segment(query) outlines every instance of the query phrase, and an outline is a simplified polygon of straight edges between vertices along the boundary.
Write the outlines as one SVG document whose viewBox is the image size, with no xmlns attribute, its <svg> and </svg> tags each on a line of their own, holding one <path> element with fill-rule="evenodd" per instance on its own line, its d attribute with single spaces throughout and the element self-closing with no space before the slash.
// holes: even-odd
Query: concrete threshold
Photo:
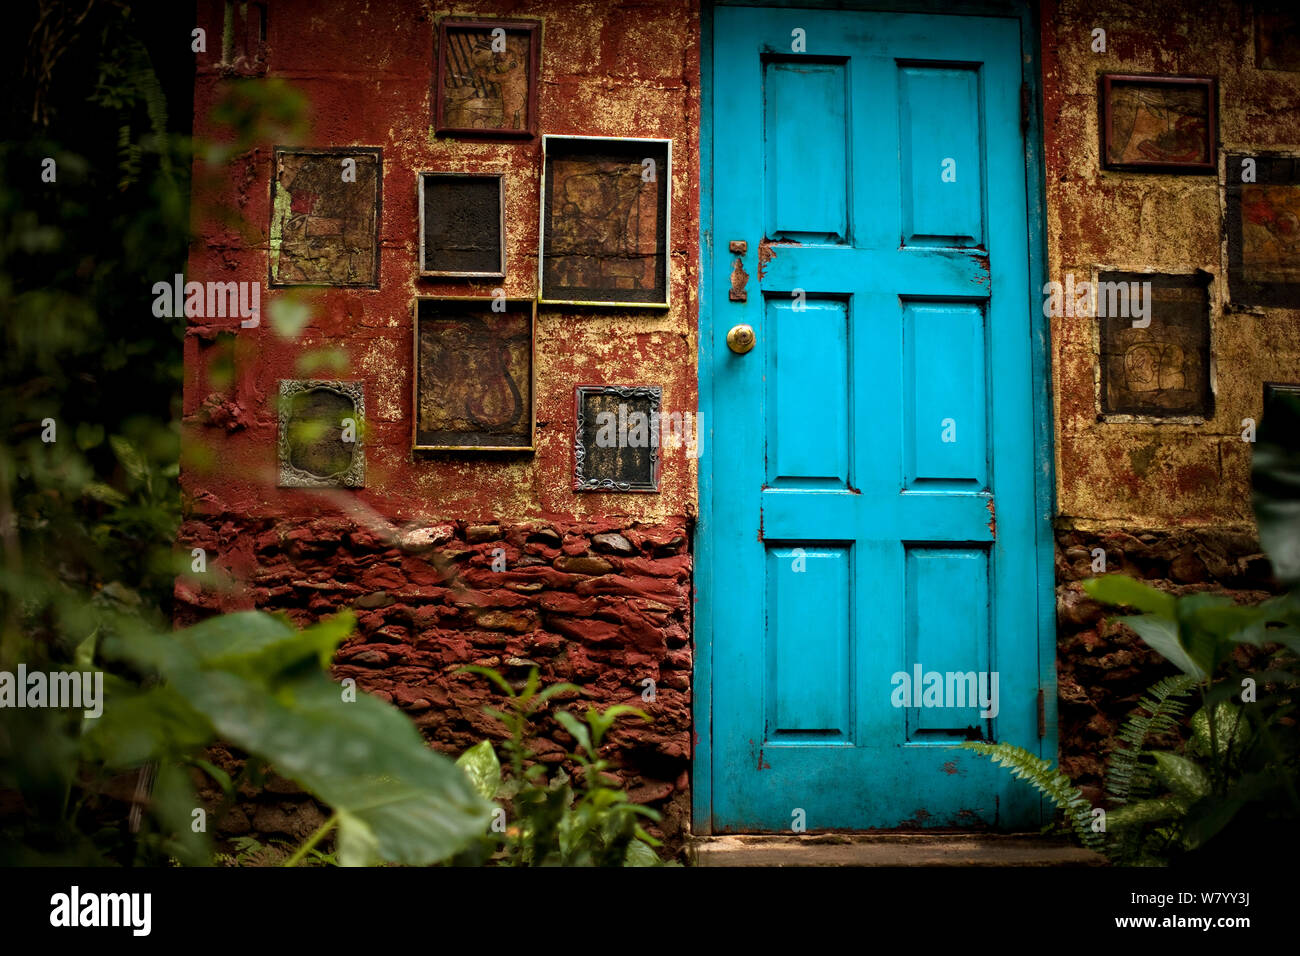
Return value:
<svg viewBox="0 0 1300 956">
<path fill-rule="evenodd" d="M 805 835 L 750 835 L 740 834 L 693 838 L 687 852 L 694 866 L 715 867 L 760 866 L 950 867 L 997 866 L 1036 867 L 1082 867 L 1106 865 L 1105 857 L 1063 841 L 1032 834 L 896 833 L 814 833 Z"/>
</svg>

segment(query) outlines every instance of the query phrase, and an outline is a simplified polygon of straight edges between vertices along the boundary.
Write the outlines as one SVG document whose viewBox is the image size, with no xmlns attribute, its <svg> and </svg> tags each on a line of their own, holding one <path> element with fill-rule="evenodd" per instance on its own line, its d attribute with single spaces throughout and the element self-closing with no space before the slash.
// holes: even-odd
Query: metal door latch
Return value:
<svg viewBox="0 0 1300 956">
<path fill-rule="evenodd" d="M 731 288 L 729 292 L 729 301 L 742 302 L 747 302 L 747 294 L 746 287 L 749 276 L 744 270 L 742 258 L 747 252 L 747 242 L 740 240 L 731 240 L 728 247 L 730 252 L 737 257 L 734 262 L 731 277 Z"/>
</svg>

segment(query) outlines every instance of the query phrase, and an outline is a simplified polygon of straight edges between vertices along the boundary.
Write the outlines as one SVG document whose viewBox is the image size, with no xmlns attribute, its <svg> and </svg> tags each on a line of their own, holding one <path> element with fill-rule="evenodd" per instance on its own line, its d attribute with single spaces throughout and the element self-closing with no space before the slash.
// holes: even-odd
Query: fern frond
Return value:
<svg viewBox="0 0 1300 956">
<path fill-rule="evenodd" d="M 1015 777 L 1025 780 L 1062 811 L 1081 843 L 1087 848 L 1098 851 L 1103 850 L 1105 835 L 1092 829 L 1092 806 L 1064 773 L 1058 770 L 1048 761 L 1020 747 L 1005 743 L 990 743 L 979 741 L 969 741 L 960 746 L 989 757 L 994 763 L 1006 767 Z"/>
<path fill-rule="evenodd" d="M 1138 778 L 1139 758 L 1149 737 L 1175 731 L 1187 707 L 1186 699 L 1197 685 L 1194 678 L 1181 674 L 1164 678 L 1150 687 L 1117 735 L 1125 746 L 1114 750 L 1111 755 L 1106 775 L 1106 790 L 1113 803 L 1119 806 L 1128 802 Z"/>
</svg>

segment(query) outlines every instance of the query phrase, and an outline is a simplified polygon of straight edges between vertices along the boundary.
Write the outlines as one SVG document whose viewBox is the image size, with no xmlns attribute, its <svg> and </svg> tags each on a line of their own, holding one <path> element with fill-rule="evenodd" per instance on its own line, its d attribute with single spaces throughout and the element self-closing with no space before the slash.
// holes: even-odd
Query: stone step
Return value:
<svg viewBox="0 0 1300 956">
<path fill-rule="evenodd" d="M 692 865 L 708 867 L 749 866 L 860 866 L 955 867 L 985 866 L 1082 867 L 1106 865 L 1105 857 L 1065 841 L 1032 834 L 896 833 L 812 833 L 805 835 L 737 834 L 694 838 L 687 849 Z"/>
</svg>

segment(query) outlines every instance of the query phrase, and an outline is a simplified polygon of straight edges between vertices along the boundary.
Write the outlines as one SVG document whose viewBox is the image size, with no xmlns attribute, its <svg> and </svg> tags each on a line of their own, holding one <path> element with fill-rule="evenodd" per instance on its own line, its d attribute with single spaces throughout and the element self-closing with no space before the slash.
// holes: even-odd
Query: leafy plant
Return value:
<svg viewBox="0 0 1300 956">
<path fill-rule="evenodd" d="M 1085 591 L 1098 601 L 1139 611 L 1117 618 L 1182 673 L 1156 682 L 1126 721 L 1105 773 L 1110 806 L 1102 848 L 1114 863 L 1159 864 L 1232 852 L 1229 848 L 1266 840 L 1270 846 L 1300 846 L 1300 725 L 1298 721 L 1296 657 L 1300 654 L 1300 601 L 1293 592 L 1253 605 L 1238 605 L 1228 596 L 1200 592 L 1176 597 L 1117 573 L 1083 582 Z M 1277 580 L 1286 586 L 1300 585 L 1300 400 L 1282 395 L 1270 409 L 1260 428 L 1252 466 L 1253 501 L 1262 544 L 1270 558 Z M 1079 827 L 1078 792 L 1046 762 L 1018 748 L 965 743 L 1009 767 L 1064 810 L 1085 844 L 1090 845 Z M 1237 650 L 1251 646 L 1261 667 L 1249 672 L 1238 666 Z M 1174 735 L 1181 740 L 1173 749 L 1151 749 L 1147 741 Z M 1191 695 L 1199 697 L 1200 707 L 1183 723 Z"/>
<path fill-rule="evenodd" d="M 501 764 L 490 741 L 483 741 L 463 753 L 457 762 L 481 796 L 509 804 L 514 822 L 503 827 L 504 808 L 494 815 L 494 826 L 481 836 L 478 846 L 454 861 L 462 865 L 493 861 L 516 866 L 653 866 L 662 864 L 654 849 L 661 844 L 642 828 L 638 819 L 660 820 L 656 810 L 630 802 L 622 789 L 609 783 L 609 771 L 615 766 L 599 754 L 606 735 L 619 718 L 629 716 L 652 719 L 637 708 L 617 703 L 601 711 L 589 706 L 581 718 L 566 710 L 556 711 L 555 719 L 574 739 L 576 747 L 568 756 L 582 768 L 577 786 L 562 769 L 548 779 L 545 765 L 533 760 L 532 724 L 549 699 L 561 693 L 582 693 L 580 688 L 563 682 L 539 691 L 538 671 L 532 667 L 523 687 L 517 690 L 495 670 L 473 666 L 464 669 L 488 677 L 507 697 L 506 709 L 484 708 L 485 712 L 503 722 L 509 734 L 501 746 L 508 759 L 510 774 L 503 776 Z"/>
<path fill-rule="evenodd" d="M 1176 598 L 1120 575 L 1085 581 L 1085 591 L 1102 602 L 1134 606 L 1145 613 L 1118 618 L 1135 630 L 1144 641 L 1184 673 L 1163 685 L 1164 697 L 1142 702 L 1150 721 L 1131 720 L 1121 735 L 1127 745 L 1112 756 L 1107 785 L 1118 806 L 1108 814 L 1111 859 L 1124 863 L 1172 862 L 1224 835 L 1274 832 L 1273 839 L 1294 839 L 1300 820 L 1300 743 L 1295 720 L 1295 654 L 1300 648 L 1300 610 L 1293 596 L 1282 596 L 1254 606 L 1238 606 L 1225 596 L 1199 593 Z M 1148 736 L 1173 729 L 1185 706 L 1171 697 L 1198 694 L 1201 706 L 1190 717 L 1187 742 L 1176 749 L 1145 749 Z M 1262 671 L 1248 672 L 1238 666 L 1233 651 L 1242 644 L 1264 649 L 1275 647 Z"/>
<path fill-rule="evenodd" d="M 991 743 L 979 741 L 967 741 L 960 746 L 991 758 L 994 764 L 1006 767 L 1014 776 L 1027 782 L 1063 812 L 1071 828 L 1085 847 L 1096 850 L 1102 849 L 1104 841 L 1102 833 L 1093 829 L 1092 807 L 1078 788 L 1074 786 L 1065 774 L 1053 768 L 1051 763 L 1021 747 L 1005 743 Z"/>
<path fill-rule="evenodd" d="M 363 865 L 381 861 L 426 865 L 446 858 L 465 847 L 487 822 L 490 808 L 449 760 L 430 750 L 409 719 L 391 705 L 333 682 L 325 669 L 336 647 L 353 629 L 351 614 L 342 614 L 300 631 L 280 618 L 256 611 L 215 617 L 183 631 L 167 634 L 136 632 L 111 635 L 102 641 L 101 655 L 115 670 L 104 673 L 105 699 L 99 718 L 82 718 L 81 732 L 54 767 L 65 793 L 57 803 L 35 792 L 32 807 L 64 806 L 55 835 L 78 858 L 92 858 L 93 848 L 82 845 L 86 802 L 109 792 L 113 779 L 124 772 L 151 766 L 157 768 L 149 810 L 158 850 L 185 863 L 207 864 L 211 851 L 205 827 L 197 833 L 190 823 L 200 805 L 186 767 L 203 769 L 230 795 L 238 784 L 203 758 L 208 747 L 220 740 L 242 749 L 258 764 L 269 764 L 331 808 L 331 816 L 287 861 L 290 866 L 310 857 L 322 859 L 316 844 L 337 828 L 336 854 L 341 865 Z M 130 679 L 130 669 L 146 677 L 142 682 Z"/>
<path fill-rule="evenodd" d="M 1293 840 L 1300 817 L 1300 740 L 1294 719 L 1296 675 L 1282 666 L 1289 661 L 1297 608 L 1286 598 L 1253 607 L 1233 605 L 1230 600 L 1201 593 L 1175 598 L 1119 574 L 1085 582 L 1086 591 L 1098 599 L 1148 609 L 1146 614 L 1122 618 L 1152 647 L 1185 672 L 1153 684 L 1118 734 L 1124 745 L 1112 752 L 1105 777 L 1111 807 L 1105 815 L 1105 835 L 1091 831 L 1092 810 L 1076 787 L 1047 761 L 1011 745 L 968 742 L 961 746 L 986 755 L 1032 785 L 1060 809 L 1084 846 L 1104 852 L 1113 863 L 1157 865 L 1176 860 L 1229 833 Z M 1239 643 L 1284 644 L 1268 669 L 1249 676 L 1236 667 L 1230 650 Z M 1202 705 L 1188 720 L 1186 743 L 1175 749 L 1148 749 L 1148 740 L 1181 732 L 1188 697 L 1199 693 Z M 1236 694 L 1243 694 L 1249 702 L 1234 703 Z M 1270 681 L 1277 689 L 1257 687 Z M 1242 688 L 1256 688 L 1253 696 Z"/>
<path fill-rule="evenodd" d="M 1160 679 L 1150 688 L 1127 719 L 1117 737 L 1128 746 L 1114 750 L 1105 775 L 1107 791 L 1113 804 L 1122 805 L 1128 802 L 1131 794 L 1141 791 L 1147 785 L 1147 778 L 1141 770 L 1139 760 L 1148 739 L 1152 737 L 1177 733 L 1186 707 L 1184 700 L 1195 689 L 1195 682 L 1185 674 Z"/>
<path fill-rule="evenodd" d="M 232 852 L 219 852 L 215 854 L 214 864 L 224 866 L 264 866 L 284 862 L 301 849 L 289 841 L 281 838 L 271 838 L 266 845 L 255 837 L 246 835 L 234 838 L 230 843 Z M 312 847 L 304 855 L 302 864 L 309 866 L 335 866 L 339 864 L 336 854 Z"/>
<path fill-rule="evenodd" d="M 404 714 L 365 694 L 346 701 L 323 667 L 352 624 L 345 615 L 301 631 L 264 613 L 214 618 L 186 631 L 170 634 L 177 572 L 192 569 L 175 551 L 183 504 L 178 483 L 185 316 L 151 316 L 148 294 L 154 283 L 185 271 L 191 222 L 218 222 L 232 231 L 251 230 L 237 205 L 216 203 L 231 171 L 226 161 L 269 143 L 303 141 L 307 100 L 282 80 L 230 81 L 213 109 L 211 143 L 191 140 L 193 58 L 173 55 L 191 14 L 166 6 L 146 12 L 131 4 L 42 4 L 28 28 L 33 56 L 6 61 L 10 136 L 0 153 L 0 431 L 0 671 L 101 671 L 107 697 L 98 720 L 55 708 L 4 708 L 0 713 L 0 862 L 55 864 L 207 863 L 213 859 L 208 835 L 245 781 L 256 785 L 266 764 L 303 785 L 333 810 L 324 828 L 286 855 L 293 862 L 433 861 L 456 851 L 481 829 L 489 808 L 447 760 L 430 751 Z M 206 760 L 206 747 L 219 738 L 244 749 L 249 757 L 236 780 Z M 190 775 L 197 769 L 209 775 L 226 794 L 222 807 L 200 808 Z M 197 472 L 212 452 L 201 442 L 188 442 L 185 467 Z M 211 369 L 213 387 L 234 377 L 233 352 Z M 225 858 L 249 862 L 255 847 L 247 842 Z M 209 810 L 206 830 L 193 826 L 198 809 Z M 214 567 L 205 582 L 216 591 L 222 576 Z"/>
</svg>

